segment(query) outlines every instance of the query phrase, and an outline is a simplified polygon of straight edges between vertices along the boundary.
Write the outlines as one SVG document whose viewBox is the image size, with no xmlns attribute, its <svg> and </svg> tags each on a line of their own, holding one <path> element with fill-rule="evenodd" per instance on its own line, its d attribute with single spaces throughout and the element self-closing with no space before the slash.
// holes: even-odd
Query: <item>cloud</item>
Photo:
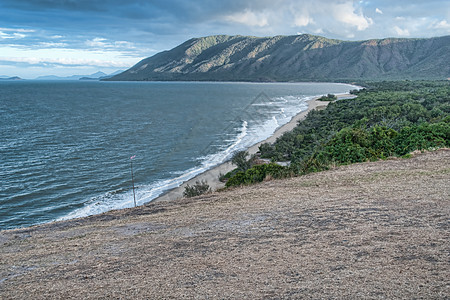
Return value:
<svg viewBox="0 0 450 300">
<path fill-rule="evenodd" d="M 93 47 L 103 47 L 102 40 L 95 40 L 98 35 L 112 43 L 116 41 L 127 41 L 138 47 L 162 49 L 170 48 L 192 37 L 219 34 L 265 35 L 270 34 L 292 34 L 301 29 L 302 32 L 315 32 L 320 28 L 327 37 L 339 38 L 348 37 L 351 30 L 357 30 L 354 34 L 356 39 L 391 36 L 393 26 L 404 27 L 404 25 L 395 23 L 395 16 L 402 16 L 413 19 L 423 15 L 433 16 L 433 22 L 448 20 L 448 14 L 442 8 L 449 4 L 444 0 L 430 0 L 425 2 L 417 0 L 373 0 L 369 1 L 337 0 L 203 0 L 184 1 L 178 0 L 151 1 L 135 0 L 76 0 L 2 0 L 0 7 L 0 27 L 12 27 L 8 24 L 17 24 L 23 28 L 35 27 L 48 33 L 47 36 L 63 36 L 67 39 L 90 40 Z M 421 36 L 430 36 L 435 35 L 430 26 L 418 29 Z M 442 35 L 447 30 L 444 24 L 436 27 Z M 378 15 L 375 25 L 373 15 Z M 410 30 L 411 35 L 416 32 Z"/>
<path fill-rule="evenodd" d="M 119 48 L 134 49 L 136 48 L 134 44 L 135 43 L 133 43 L 126 41 L 114 41 L 113 46 L 114 44 L 114 48 Z"/>
<path fill-rule="evenodd" d="M 401 29 L 400 27 L 396 26 L 394 26 L 393 29 L 395 33 L 399 36 L 410 36 L 410 33 L 408 29 Z"/>
<path fill-rule="evenodd" d="M 432 25 L 432 28 L 438 29 L 442 29 L 450 31 L 450 24 L 446 21 L 448 20 L 443 20 L 441 21 L 436 23 Z"/>
<path fill-rule="evenodd" d="M 26 37 L 27 35 L 24 33 L 28 33 L 35 32 L 35 30 L 18 28 L 0 28 L 0 39 L 21 39 Z"/>
<path fill-rule="evenodd" d="M 107 41 L 106 40 L 105 38 L 101 38 L 97 37 L 91 40 L 86 41 L 86 45 L 89 47 L 99 48 L 103 48 L 107 46 L 107 44 L 103 41 Z"/>
<path fill-rule="evenodd" d="M 105 38 L 96 37 L 95 39 L 85 41 L 85 45 L 91 50 L 114 50 L 121 49 L 125 50 L 129 52 L 134 50 L 137 47 L 133 43 L 126 41 L 111 41 Z"/>
<path fill-rule="evenodd" d="M 9 46 L 4 46 L 0 45 L 0 61 L 22 66 L 35 67 L 49 66 L 60 67 L 80 67 L 113 68 L 127 68 L 132 66 L 144 57 L 131 56 L 124 52 L 111 50 L 105 51 L 92 51 L 84 49 L 71 49 L 58 47 L 64 45 L 42 44 L 40 49 L 24 48 L 19 45 Z"/>
<path fill-rule="evenodd" d="M 316 34 L 323 34 L 324 32 L 325 31 L 321 28 L 319 28 L 312 31 L 312 32 Z"/>
<path fill-rule="evenodd" d="M 314 19 L 308 15 L 304 14 L 296 17 L 295 16 L 294 22 L 295 26 L 297 26 L 301 27 L 306 26 L 310 24 L 314 24 Z"/>
<path fill-rule="evenodd" d="M 43 48 L 64 48 L 68 46 L 68 44 L 66 43 L 49 42 L 40 42 L 39 45 Z"/>
<path fill-rule="evenodd" d="M 231 29 L 236 28 L 238 24 L 243 24 L 248 27 L 247 34 L 254 35 L 267 35 L 268 33 L 281 34 L 291 34 L 300 30 L 307 33 L 324 34 L 329 37 L 342 38 L 355 37 L 351 30 L 365 31 L 373 24 L 373 20 L 365 14 L 361 6 L 357 3 L 351 0 L 332 1 L 328 0 L 305 0 L 301 1 L 289 0 L 255 1 L 241 1 L 243 8 L 235 7 L 239 12 L 229 13 L 222 19 L 226 21 L 223 27 Z"/>
<path fill-rule="evenodd" d="M 345 3 L 341 3 L 333 5 L 333 14 L 336 19 L 337 20 L 345 24 L 353 26 L 357 28 L 357 30 L 362 31 L 368 28 L 373 22 L 371 18 L 365 16 L 360 12 L 356 13 L 351 1 Z"/>
<path fill-rule="evenodd" d="M 35 30 L 31 29 L 15 28 L 0 28 L 0 31 L 7 32 L 17 32 L 26 33 L 35 32 Z"/>
<path fill-rule="evenodd" d="M 267 17 L 263 14 L 261 13 L 257 13 L 247 10 L 246 10 L 242 12 L 238 12 L 231 15 L 225 16 L 225 18 L 224 19 L 231 22 L 243 24 L 249 26 L 254 26 L 263 27 L 269 25 Z"/>
<path fill-rule="evenodd" d="M 16 32 L 11 34 L 6 33 L 2 31 L 0 31 L 0 39 L 18 39 L 25 38 L 26 36 L 26 35 L 19 33 Z"/>
<path fill-rule="evenodd" d="M 38 66 L 46 65 L 75 66 L 85 66 L 108 67 L 118 67 L 116 68 L 130 67 L 131 65 L 119 61 L 109 60 L 92 59 L 72 58 L 46 58 L 24 57 L 4 57 L 0 56 L 0 61 L 4 62 L 25 63 L 29 65 L 40 65 Z"/>
</svg>

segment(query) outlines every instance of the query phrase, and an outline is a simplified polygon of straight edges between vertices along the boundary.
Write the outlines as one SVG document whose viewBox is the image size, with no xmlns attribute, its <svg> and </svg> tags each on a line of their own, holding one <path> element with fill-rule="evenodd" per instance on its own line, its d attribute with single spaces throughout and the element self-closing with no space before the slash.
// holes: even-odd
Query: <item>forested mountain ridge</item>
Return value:
<svg viewBox="0 0 450 300">
<path fill-rule="evenodd" d="M 285 81 L 375 79 L 445 79 L 450 77 L 450 36 L 419 39 L 390 38 L 361 41 L 345 41 L 304 34 L 293 36 L 258 37 L 218 35 L 191 39 L 168 51 L 164 51 L 141 61 L 128 70 L 107 80 L 141 81 L 168 80 L 252 81 Z"/>
</svg>

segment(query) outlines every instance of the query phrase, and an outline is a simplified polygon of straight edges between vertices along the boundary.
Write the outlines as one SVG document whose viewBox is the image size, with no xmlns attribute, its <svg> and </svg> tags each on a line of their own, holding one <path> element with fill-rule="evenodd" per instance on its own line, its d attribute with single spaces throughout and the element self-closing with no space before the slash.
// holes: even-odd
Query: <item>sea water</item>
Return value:
<svg viewBox="0 0 450 300">
<path fill-rule="evenodd" d="M 235 152 L 246 148 L 268 137 L 280 126 L 288 122 L 293 116 L 307 108 L 307 100 L 314 96 L 330 93 L 338 94 L 347 92 L 356 87 L 348 85 L 329 83 L 222 83 L 200 82 L 85 82 L 18 81 L 14 82 L 0 82 L 0 230 L 33 225 L 50 221 L 80 217 L 101 213 L 110 210 L 134 206 L 131 176 L 131 166 L 133 170 L 137 205 L 147 203 L 168 190 L 178 186 L 183 182 L 229 159 Z"/>
</svg>

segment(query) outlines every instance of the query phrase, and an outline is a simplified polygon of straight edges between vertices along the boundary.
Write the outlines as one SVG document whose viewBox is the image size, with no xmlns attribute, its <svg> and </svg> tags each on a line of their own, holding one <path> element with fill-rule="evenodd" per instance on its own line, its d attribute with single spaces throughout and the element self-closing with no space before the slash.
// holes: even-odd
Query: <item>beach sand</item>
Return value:
<svg viewBox="0 0 450 300">
<path fill-rule="evenodd" d="M 225 186 L 225 184 L 219 181 L 219 177 L 229 172 L 235 168 L 231 161 L 227 161 L 211 169 L 204 172 L 185 182 L 180 186 L 169 191 L 155 199 L 151 202 L 164 201 L 168 201 L 178 199 L 183 197 L 183 193 L 187 185 L 193 186 L 196 181 L 206 181 L 213 192 Z M 248 148 L 247 151 L 250 155 L 257 153 L 259 150 L 259 146 L 264 143 L 274 143 L 278 137 L 282 136 L 286 132 L 293 130 L 297 126 L 298 122 L 304 119 L 311 110 L 318 109 L 322 109 L 326 107 L 329 102 L 319 101 L 319 96 L 308 101 L 308 106 L 307 110 L 303 111 L 296 115 L 287 123 L 279 128 L 268 138 Z M 348 94 L 342 94 L 337 97 L 340 99 L 347 98 L 354 95 Z"/>
</svg>

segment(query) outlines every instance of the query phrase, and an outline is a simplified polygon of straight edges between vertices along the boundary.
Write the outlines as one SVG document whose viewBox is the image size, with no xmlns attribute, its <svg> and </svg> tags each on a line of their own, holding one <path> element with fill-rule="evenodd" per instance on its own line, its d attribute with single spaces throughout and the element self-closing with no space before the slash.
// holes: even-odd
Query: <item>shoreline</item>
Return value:
<svg viewBox="0 0 450 300">
<path fill-rule="evenodd" d="M 63 222 L 101 215 L 112 211 L 116 211 L 139 208 L 143 208 L 151 203 L 172 201 L 184 198 L 183 193 L 187 185 L 194 185 L 196 181 L 200 181 L 205 180 L 210 187 L 211 191 L 214 192 L 225 187 L 225 183 L 219 181 L 220 175 L 225 174 L 234 169 L 235 167 L 231 162 L 231 158 L 223 162 L 209 168 L 189 179 L 183 182 L 181 180 L 176 183 L 180 186 L 170 188 L 162 192 L 154 198 L 137 205 L 136 207 L 131 207 L 110 208 L 104 211 L 79 216 L 63 217 L 60 216 L 56 218 L 28 225 L 2 229 L 0 227 L 0 232 L 4 231 L 40 226 L 47 224 Z M 257 153 L 261 144 L 266 143 L 274 143 L 276 139 L 286 132 L 290 131 L 296 127 L 298 122 L 304 119 L 309 112 L 318 108 L 324 108 L 330 103 L 317 100 L 324 94 L 318 95 L 305 97 L 302 103 L 306 103 L 308 107 L 304 110 L 299 112 L 295 115 L 285 124 L 279 127 L 267 138 L 244 149 L 251 155 Z M 353 88 L 357 89 L 362 87 L 349 84 L 343 84 L 349 86 L 347 92 L 334 94 L 338 97 L 338 100 L 355 97 L 350 92 Z M 135 199 L 139 201 L 140 199 Z"/>
<path fill-rule="evenodd" d="M 225 183 L 219 182 L 219 176 L 228 173 L 236 167 L 228 160 L 184 182 L 178 187 L 172 189 L 165 192 L 147 203 L 152 203 L 177 200 L 184 197 L 183 193 L 187 185 L 193 186 L 196 181 L 206 181 L 210 187 L 212 192 L 225 187 Z M 287 123 L 275 130 L 275 132 L 268 138 L 253 145 L 246 149 L 246 150 L 251 156 L 259 151 L 259 146 L 264 143 L 274 143 L 276 139 L 285 133 L 292 130 L 297 126 L 298 122 L 306 118 L 307 114 L 312 110 L 325 108 L 330 102 L 317 100 L 322 96 L 317 96 L 307 101 L 308 107 L 306 110 L 300 112 L 296 115 Z M 335 95 L 339 100 L 354 96 L 349 93 Z"/>
</svg>

